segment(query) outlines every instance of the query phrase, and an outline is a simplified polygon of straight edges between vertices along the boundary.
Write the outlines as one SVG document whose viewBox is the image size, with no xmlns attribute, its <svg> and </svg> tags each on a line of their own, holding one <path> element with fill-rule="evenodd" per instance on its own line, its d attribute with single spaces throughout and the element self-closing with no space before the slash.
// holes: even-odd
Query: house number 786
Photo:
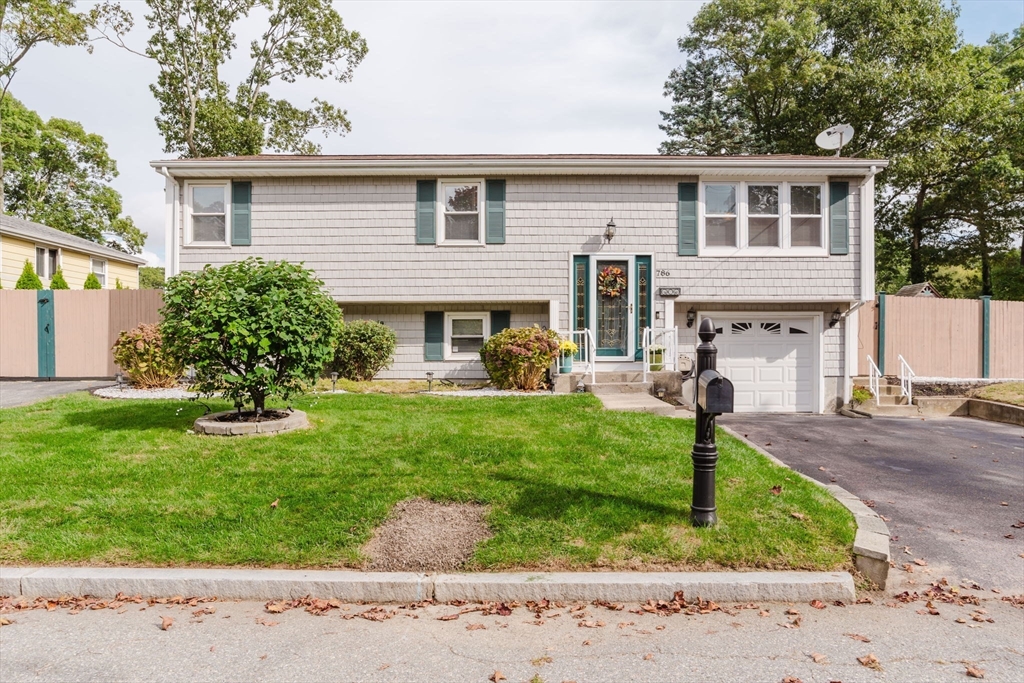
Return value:
<svg viewBox="0 0 1024 683">
<path fill-rule="evenodd" d="M 666 277 L 671 276 L 671 272 L 667 270 L 664 270 L 660 269 L 656 271 L 658 277 Z"/>
</svg>

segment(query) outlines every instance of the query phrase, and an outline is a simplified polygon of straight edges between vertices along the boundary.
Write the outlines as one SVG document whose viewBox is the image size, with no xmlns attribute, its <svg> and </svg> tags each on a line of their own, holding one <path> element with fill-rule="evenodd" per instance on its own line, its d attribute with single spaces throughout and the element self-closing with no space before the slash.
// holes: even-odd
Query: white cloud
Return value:
<svg viewBox="0 0 1024 683">
<path fill-rule="evenodd" d="M 141 255 L 142 258 L 146 259 L 148 266 L 161 267 L 165 265 L 163 256 L 150 251 L 144 250 Z"/>
</svg>

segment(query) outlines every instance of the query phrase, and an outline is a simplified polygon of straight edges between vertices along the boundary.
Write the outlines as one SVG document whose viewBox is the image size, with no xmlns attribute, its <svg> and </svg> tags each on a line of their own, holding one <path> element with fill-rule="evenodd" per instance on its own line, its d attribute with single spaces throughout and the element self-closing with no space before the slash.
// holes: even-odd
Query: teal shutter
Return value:
<svg viewBox="0 0 1024 683">
<path fill-rule="evenodd" d="M 38 377 L 55 377 L 55 361 L 54 294 L 52 290 L 38 290 L 37 295 L 37 371 Z"/>
<path fill-rule="evenodd" d="M 829 210 L 830 230 L 830 255 L 847 255 L 849 251 L 849 182 L 829 182 L 830 197 Z"/>
<path fill-rule="evenodd" d="M 490 334 L 493 335 L 511 327 L 510 316 L 511 315 L 510 311 L 491 311 L 490 316 Z"/>
<path fill-rule="evenodd" d="M 682 256 L 698 256 L 697 195 L 697 183 L 678 183 L 678 207 L 677 211 L 678 229 L 678 254 Z"/>
<path fill-rule="evenodd" d="M 444 312 L 431 312 L 429 311 L 424 313 L 425 319 L 425 332 L 424 359 L 427 361 L 441 361 L 444 357 Z"/>
<path fill-rule="evenodd" d="M 232 246 L 251 246 L 251 182 L 245 181 L 231 181 L 232 206 L 231 241 Z"/>
<path fill-rule="evenodd" d="M 417 180 L 416 216 L 416 244 L 436 244 L 435 234 L 436 228 L 435 214 L 437 180 Z"/>
<path fill-rule="evenodd" d="M 485 243 L 490 244 L 505 244 L 505 193 L 506 181 L 502 179 L 487 179 L 486 184 L 486 220 Z"/>
</svg>

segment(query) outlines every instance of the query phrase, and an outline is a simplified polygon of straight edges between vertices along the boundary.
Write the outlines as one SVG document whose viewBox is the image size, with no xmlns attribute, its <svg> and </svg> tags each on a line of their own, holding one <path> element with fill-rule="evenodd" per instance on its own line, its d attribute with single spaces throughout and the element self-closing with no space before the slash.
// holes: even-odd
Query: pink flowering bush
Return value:
<svg viewBox="0 0 1024 683">
<path fill-rule="evenodd" d="M 170 388 L 175 387 L 183 370 L 183 363 L 173 356 L 164 344 L 159 324 L 148 324 L 144 323 L 129 331 L 122 331 L 113 347 L 114 360 L 135 387 L 142 388 Z"/>
<path fill-rule="evenodd" d="M 510 328 L 491 336 L 485 343 L 480 352 L 483 363 L 494 385 L 502 389 L 514 389 L 532 391 L 542 388 L 546 371 L 560 354 L 560 337 L 552 330 L 543 330 L 537 326 L 529 328 Z"/>
</svg>

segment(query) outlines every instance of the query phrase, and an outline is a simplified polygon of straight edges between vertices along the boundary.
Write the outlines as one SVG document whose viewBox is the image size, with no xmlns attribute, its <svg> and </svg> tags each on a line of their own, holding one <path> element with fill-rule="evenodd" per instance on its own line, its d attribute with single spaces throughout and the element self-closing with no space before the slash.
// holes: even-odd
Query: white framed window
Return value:
<svg viewBox="0 0 1024 683">
<path fill-rule="evenodd" d="M 483 180 L 443 180 L 439 182 L 438 244 L 452 246 L 475 246 L 484 244 L 483 231 L 483 203 L 484 199 Z"/>
<path fill-rule="evenodd" d="M 91 271 L 96 277 L 103 288 L 107 288 L 107 262 L 105 259 L 91 258 Z"/>
<path fill-rule="evenodd" d="M 35 249 L 36 261 L 35 266 L 36 274 L 43 280 L 48 280 L 52 278 L 61 264 L 61 249 L 36 245 Z"/>
<path fill-rule="evenodd" d="M 190 246 L 230 246 L 230 184 L 224 180 L 214 182 L 195 182 L 185 183 L 185 245 Z"/>
<path fill-rule="evenodd" d="M 479 352 L 487 338 L 490 325 L 490 314 L 486 312 L 478 312 L 462 313 L 445 313 L 445 360 L 470 360 L 479 359 Z"/>
<path fill-rule="evenodd" d="M 699 205 L 700 217 L 700 254 L 708 256 L 827 256 L 825 245 L 825 181 L 719 181 L 702 182 Z"/>
</svg>

